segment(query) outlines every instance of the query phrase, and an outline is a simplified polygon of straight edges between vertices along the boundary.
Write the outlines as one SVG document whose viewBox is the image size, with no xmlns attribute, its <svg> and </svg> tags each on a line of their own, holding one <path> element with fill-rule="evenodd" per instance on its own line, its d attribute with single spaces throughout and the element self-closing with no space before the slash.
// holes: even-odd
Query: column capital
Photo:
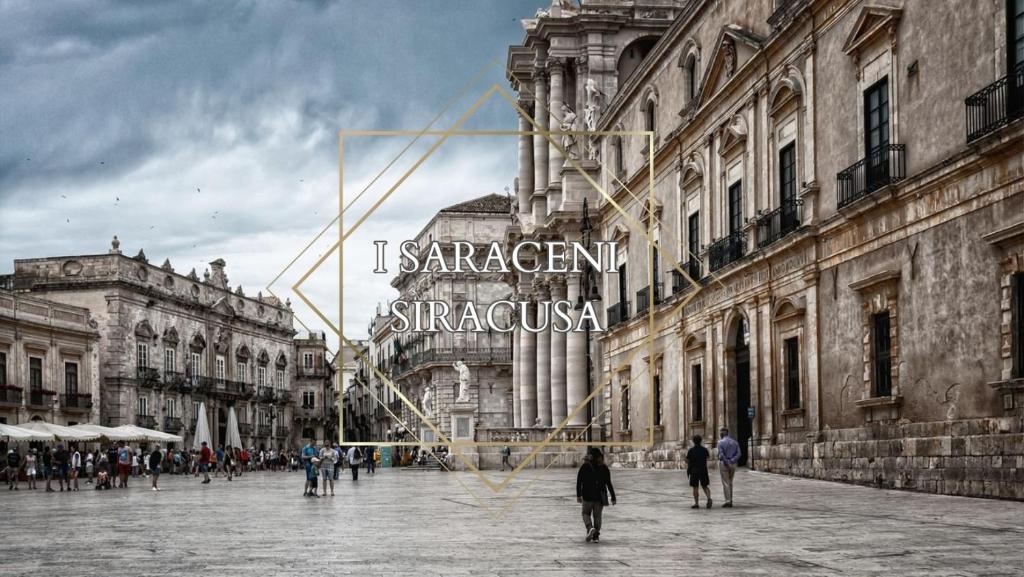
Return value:
<svg viewBox="0 0 1024 577">
<path fill-rule="evenodd" d="M 565 71 L 566 63 L 563 58 L 553 57 L 549 57 L 546 61 L 546 69 L 549 74 L 555 74 L 562 75 Z"/>
</svg>

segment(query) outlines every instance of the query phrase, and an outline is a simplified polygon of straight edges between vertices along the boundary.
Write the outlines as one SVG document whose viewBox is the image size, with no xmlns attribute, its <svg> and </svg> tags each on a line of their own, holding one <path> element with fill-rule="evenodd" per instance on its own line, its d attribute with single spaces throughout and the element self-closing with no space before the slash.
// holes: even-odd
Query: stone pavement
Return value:
<svg viewBox="0 0 1024 577">
<path fill-rule="evenodd" d="M 613 470 L 620 503 L 606 511 L 601 544 L 586 544 L 574 493 L 574 470 L 524 471 L 501 495 L 492 495 L 472 474 L 386 470 L 355 482 L 342 478 L 333 498 L 308 499 L 301 496 L 302 474 L 258 472 L 229 483 L 222 479 L 204 487 L 191 477 L 163 477 L 165 491 L 152 493 L 145 478 L 133 480 L 131 489 L 97 492 L 88 487 L 76 494 L 0 490 L 0 576 L 41 576 L 274 575 L 446 576 L 713 575 L 1024 575 L 1024 503 L 881 490 L 742 470 L 736 477 L 736 509 L 693 510 L 681 474 L 675 471 Z M 507 496 L 529 485 L 520 498 L 500 519 L 481 509 L 481 501 L 494 509 L 504 506 Z M 720 500 L 721 492 L 713 470 L 713 495 Z M 460 485 L 460 480 L 479 494 L 480 502 Z"/>
</svg>

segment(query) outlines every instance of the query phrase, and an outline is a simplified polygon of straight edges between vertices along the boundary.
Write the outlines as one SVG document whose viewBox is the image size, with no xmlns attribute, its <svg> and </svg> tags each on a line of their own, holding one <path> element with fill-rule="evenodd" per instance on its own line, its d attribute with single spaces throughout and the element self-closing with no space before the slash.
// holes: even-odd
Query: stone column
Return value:
<svg viewBox="0 0 1024 577">
<path fill-rule="evenodd" d="M 821 431 L 821 394 L 819 376 L 819 358 L 817 288 L 818 276 L 817 272 L 810 272 L 804 276 L 804 280 L 807 285 L 806 294 L 806 329 L 804 341 L 806 345 L 801 353 L 806 360 L 804 373 L 807 384 L 806 390 L 808 394 L 806 416 L 806 428 L 810 431 Z"/>
<path fill-rule="evenodd" d="M 518 173 L 519 179 L 517 191 L 517 198 L 519 205 L 518 213 L 527 213 L 531 211 L 531 204 L 530 199 L 534 190 L 534 165 L 533 161 L 534 147 L 534 136 L 522 133 L 519 137 Z M 533 131 L 533 127 L 526 117 L 519 116 L 519 129 L 520 133 Z M 527 103 L 521 101 L 520 106 L 528 113 L 531 109 Z"/>
<path fill-rule="evenodd" d="M 549 115 L 550 131 L 562 130 L 560 126 L 563 116 L 561 107 L 564 101 L 564 63 L 558 58 L 549 58 L 547 64 L 550 77 L 550 94 Z M 553 184 L 561 182 L 561 169 L 564 161 L 564 157 L 558 148 L 549 144 L 548 177 L 548 183 Z M 553 134 L 552 138 L 559 142 L 561 137 Z"/>
<path fill-rule="evenodd" d="M 574 331 L 567 334 L 566 355 L 567 377 L 566 375 L 567 403 L 568 412 L 572 412 L 587 397 L 586 366 L 586 336 L 584 331 Z M 579 274 L 573 274 L 568 277 L 567 284 L 568 301 L 575 303 L 580 294 L 579 281 Z M 587 411 L 583 408 L 569 422 L 570 426 L 587 425 Z M 570 312 L 575 327 L 582 313 L 574 309 Z"/>
<path fill-rule="evenodd" d="M 551 421 L 553 426 L 560 425 L 567 415 L 566 384 L 566 353 L 567 333 L 551 331 L 550 356 L 551 404 Z M 551 284 L 551 303 L 567 300 L 565 283 L 557 280 Z"/>
<path fill-rule="evenodd" d="M 550 327 L 536 334 L 537 360 L 536 391 L 537 413 L 541 426 L 551 427 L 551 382 L 550 378 L 551 366 L 551 334 Z M 550 294 L 541 289 L 538 293 L 537 326 L 542 326 L 549 321 L 549 312 L 545 311 L 544 304 L 549 304 Z"/>
<path fill-rule="evenodd" d="M 520 345 L 521 357 L 519 365 L 520 389 L 520 408 L 521 422 L 520 427 L 533 427 L 537 416 L 537 381 L 536 334 L 527 330 L 524 325 L 520 335 Z M 536 326 L 536 304 L 531 304 L 526 309 L 524 324 L 532 327 Z"/>
<path fill-rule="evenodd" d="M 533 199 L 533 210 L 535 217 L 539 215 L 541 221 L 546 214 L 546 205 L 541 201 L 547 190 L 549 173 L 548 164 L 549 150 L 549 141 L 544 136 L 538 136 L 533 139 L 534 151 L 534 193 L 541 197 Z M 545 132 L 549 131 L 549 112 L 547 98 L 547 81 L 546 74 L 542 66 L 538 66 L 534 74 L 534 122 L 538 131 Z M 539 210 L 538 204 L 543 204 L 543 210 Z M 538 54 L 538 62 L 543 62 Z"/>
<path fill-rule="evenodd" d="M 521 328 L 519 324 L 516 324 L 513 332 L 512 345 L 512 423 L 513 427 L 521 427 L 520 388 L 521 384 L 520 375 L 521 349 L 520 342 Z"/>
</svg>

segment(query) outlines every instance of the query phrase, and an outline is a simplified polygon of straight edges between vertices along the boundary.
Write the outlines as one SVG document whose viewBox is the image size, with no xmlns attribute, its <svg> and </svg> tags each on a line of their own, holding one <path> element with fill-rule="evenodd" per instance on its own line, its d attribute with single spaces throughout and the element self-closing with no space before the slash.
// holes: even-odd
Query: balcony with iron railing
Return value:
<svg viewBox="0 0 1024 577">
<path fill-rule="evenodd" d="M 691 280 L 688 280 L 685 276 L 675 269 L 671 269 L 672 283 L 672 294 L 675 295 L 684 292 L 698 285 L 703 276 L 701 261 L 694 259 L 682 264 L 680 267 L 684 270 Z"/>
<path fill-rule="evenodd" d="M 971 142 L 993 132 L 1014 121 L 1024 117 L 1024 62 L 1016 67 L 1014 71 L 965 99 L 967 142 Z"/>
<path fill-rule="evenodd" d="M 775 209 L 763 215 L 756 220 L 757 232 L 757 244 L 760 249 L 768 246 L 795 231 L 802 225 L 803 199 L 793 199 L 786 201 Z"/>
<path fill-rule="evenodd" d="M 0 385 L 0 406 L 18 406 L 22 405 L 24 396 L 22 388 L 17 386 L 7 384 L 9 385 Z"/>
<path fill-rule="evenodd" d="M 185 383 L 187 382 L 185 373 L 173 371 L 165 371 L 163 373 L 163 382 L 165 386 L 180 390 Z"/>
<path fill-rule="evenodd" d="M 635 316 L 640 316 L 646 313 L 652 305 L 660 304 L 662 297 L 662 283 L 658 282 L 653 284 L 653 304 L 652 301 L 652 293 L 651 286 L 645 287 L 636 292 L 636 298 L 637 306 Z"/>
<path fill-rule="evenodd" d="M 57 393 L 51 390 L 39 389 L 29 389 L 29 395 L 28 406 L 36 408 L 44 408 L 48 409 L 53 407 L 53 400 Z"/>
<path fill-rule="evenodd" d="M 449 364 L 461 360 L 467 363 L 498 363 L 511 361 L 511 349 L 507 347 L 437 347 L 411 353 L 408 361 L 405 365 L 410 370 L 414 368 L 420 368 L 430 364 Z M 400 365 L 394 365 L 395 369 Z M 399 373 L 405 370 L 399 369 Z"/>
<path fill-rule="evenodd" d="M 239 432 L 240 436 L 247 437 L 252 435 L 253 431 L 253 426 L 249 423 L 238 423 Z"/>
<path fill-rule="evenodd" d="M 323 378 L 328 375 L 328 371 L 325 365 L 319 366 L 301 366 L 297 368 L 296 376 L 299 378 Z"/>
<path fill-rule="evenodd" d="M 70 394 L 62 394 L 60 397 L 61 408 L 66 411 L 90 411 L 93 407 L 93 398 L 91 394 L 83 393 L 74 393 Z"/>
<path fill-rule="evenodd" d="M 257 437 L 271 437 L 272 428 L 270 425 L 259 425 L 257 429 Z"/>
<path fill-rule="evenodd" d="M 323 419 L 325 416 L 325 411 L 323 407 L 319 407 L 299 406 L 294 409 L 294 416 L 296 419 L 311 420 Z"/>
<path fill-rule="evenodd" d="M 135 417 L 135 424 L 140 427 L 151 429 L 155 429 L 157 422 L 156 416 L 150 415 L 145 415 L 137 414 Z"/>
<path fill-rule="evenodd" d="M 741 259 L 746 255 L 747 241 L 747 234 L 741 231 L 737 231 L 719 239 L 710 244 L 707 249 L 709 271 L 713 272 L 720 269 Z"/>
<path fill-rule="evenodd" d="M 890 144 L 873 148 L 865 158 L 837 174 L 837 207 L 842 208 L 885 187 L 903 180 L 906 176 L 905 155 L 905 145 L 899 144 Z"/>
<path fill-rule="evenodd" d="M 258 400 L 264 402 L 273 402 L 276 397 L 276 392 L 273 387 L 267 386 L 262 386 L 257 390 L 258 396 Z"/>
<path fill-rule="evenodd" d="M 290 432 L 289 428 L 285 427 L 277 427 L 275 430 L 275 437 L 280 438 L 286 438 L 289 436 Z"/>
<path fill-rule="evenodd" d="M 160 381 L 160 373 L 158 369 L 144 366 L 136 366 L 136 381 L 139 386 L 149 388 L 156 386 Z"/>
<path fill-rule="evenodd" d="M 627 300 L 615 304 L 607 308 L 607 313 L 606 320 L 607 328 L 613 327 L 628 320 L 630 316 L 630 302 Z"/>
<path fill-rule="evenodd" d="M 177 432 L 181 430 L 183 426 L 182 419 L 177 417 L 165 417 L 164 420 L 163 430 L 167 432 Z"/>
</svg>

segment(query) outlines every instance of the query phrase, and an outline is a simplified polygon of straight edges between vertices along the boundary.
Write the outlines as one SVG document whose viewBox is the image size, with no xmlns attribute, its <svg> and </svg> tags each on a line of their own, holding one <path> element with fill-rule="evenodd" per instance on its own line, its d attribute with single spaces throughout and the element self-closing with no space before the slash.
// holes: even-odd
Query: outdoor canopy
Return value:
<svg viewBox="0 0 1024 577">
<path fill-rule="evenodd" d="M 134 425 L 124 425 L 114 428 L 114 430 L 138 436 L 147 441 L 166 443 L 166 442 L 181 443 L 184 439 L 178 435 L 145 428 Z"/>
<path fill-rule="evenodd" d="M 63 441 L 91 441 L 99 439 L 101 435 L 97 433 L 65 426 L 58 425 L 41 421 L 32 421 L 18 425 L 19 428 L 28 429 L 38 432 L 48 433 Z"/>
<path fill-rule="evenodd" d="M 27 429 L 0 423 L 0 437 L 12 441 L 54 441 L 55 438 L 53 434 L 31 429 Z"/>
<path fill-rule="evenodd" d="M 134 442 L 147 440 L 146 436 L 138 432 L 127 431 L 116 428 L 111 428 L 89 423 L 71 426 L 71 428 L 98 434 L 107 441 L 116 442 L 121 441 L 130 442 Z"/>
</svg>

